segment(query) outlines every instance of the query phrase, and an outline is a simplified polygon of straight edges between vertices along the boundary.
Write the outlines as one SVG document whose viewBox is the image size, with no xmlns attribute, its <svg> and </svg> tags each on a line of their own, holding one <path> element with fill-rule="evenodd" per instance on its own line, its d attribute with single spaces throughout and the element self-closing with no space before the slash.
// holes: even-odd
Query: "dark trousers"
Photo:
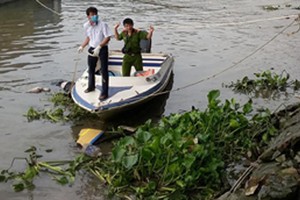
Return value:
<svg viewBox="0 0 300 200">
<path fill-rule="evenodd" d="M 100 49 L 99 55 L 101 66 L 102 84 L 102 90 L 101 95 L 108 95 L 109 76 L 108 75 L 108 48 L 109 47 L 105 46 Z M 89 55 L 88 58 L 88 64 L 89 68 L 88 73 L 89 74 L 88 81 L 88 88 L 91 89 L 95 88 L 95 71 L 98 59 L 98 57 L 94 57 Z"/>
</svg>

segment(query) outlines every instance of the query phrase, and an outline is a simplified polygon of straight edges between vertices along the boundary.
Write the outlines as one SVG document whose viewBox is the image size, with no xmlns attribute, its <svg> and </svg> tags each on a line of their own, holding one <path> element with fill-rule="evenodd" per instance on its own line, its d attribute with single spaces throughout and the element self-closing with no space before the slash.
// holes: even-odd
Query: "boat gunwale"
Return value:
<svg viewBox="0 0 300 200">
<path fill-rule="evenodd" d="M 174 59 L 172 55 L 162 54 L 159 55 L 167 57 L 164 59 L 158 72 L 154 73 L 156 74 L 161 73 L 161 70 L 165 70 L 163 76 L 159 78 L 159 82 L 152 87 L 142 93 L 141 93 L 136 96 L 131 97 L 123 101 L 117 102 L 110 104 L 101 105 L 98 107 L 91 104 L 88 104 L 94 107 L 96 109 L 88 108 L 87 106 L 83 106 L 81 102 L 80 104 L 76 97 L 77 95 L 80 99 L 81 98 L 76 90 L 76 86 L 75 85 L 72 89 L 71 95 L 72 93 L 72 98 L 77 105 L 88 111 L 98 113 L 104 113 L 116 110 L 121 110 L 127 107 L 129 107 L 135 104 L 139 104 L 143 102 L 145 102 L 151 99 L 156 96 L 158 92 L 162 91 L 165 87 L 170 77 L 171 72 L 173 68 Z M 148 54 L 148 58 L 149 57 L 153 56 L 151 55 Z M 115 57 L 115 54 L 111 55 Z M 141 77 L 136 77 L 136 78 L 140 78 Z M 117 78 L 119 77 L 115 77 L 113 78 Z M 133 78 L 135 77 L 131 77 L 129 78 Z"/>
</svg>

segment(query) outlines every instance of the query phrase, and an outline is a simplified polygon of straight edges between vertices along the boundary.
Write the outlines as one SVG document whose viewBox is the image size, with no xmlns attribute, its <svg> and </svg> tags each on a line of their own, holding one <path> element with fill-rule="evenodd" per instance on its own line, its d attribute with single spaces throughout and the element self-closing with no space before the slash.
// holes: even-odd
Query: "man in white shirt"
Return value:
<svg viewBox="0 0 300 200">
<path fill-rule="evenodd" d="M 88 83 L 88 87 L 85 91 L 86 93 L 91 92 L 95 90 L 95 71 L 98 59 L 98 57 L 100 58 L 101 66 L 102 85 L 102 89 L 101 94 L 99 98 L 100 101 L 105 100 L 108 96 L 108 87 L 109 83 L 108 68 L 108 44 L 112 35 L 112 34 L 107 24 L 99 19 L 98 10 L 94 7 L 90 7 L 86 10 L 86 14 L 89 21 L 84 24 L 84 27 L 86 38 L 78 49 L 78 52 L 82 52 L 85 46 L 89 45 L 88 53 L 89 51 L 88 60 L 89 72 Z"/>
</svg>

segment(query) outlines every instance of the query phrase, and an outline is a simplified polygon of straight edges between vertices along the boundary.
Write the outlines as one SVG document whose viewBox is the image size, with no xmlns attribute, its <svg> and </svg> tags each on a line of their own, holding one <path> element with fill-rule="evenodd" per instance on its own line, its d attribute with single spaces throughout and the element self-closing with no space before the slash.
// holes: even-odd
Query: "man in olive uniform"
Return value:
<svg viewBox="0 0 300 200">
<path fill-rule="evenodd" d="M 122 75 L 125 76 L 130 76 L 131 68 L 131 66 L 134 66 L 136 71 L 142 71 L 143 69 L 142 58 L 141 53 L 140 42 L 142 39 L 146 39 L 151 40 L 154 29 L 151 25 L 150 28 L 148 32 L 138 30 L 133 28 L 134 24 L 132 19 L 128 18 L 126 18 L 123 22 L 124 29 L 119 35 L 118 30 L 118 28 L 120 24 L 120 23 L 116 24 L 114 28 L 115 38 L 118 40 L 124 40 L 124 46 L 122 50 L 123 53 L 125 54 L 123 58 L 122 71 Z"/>
</svg>

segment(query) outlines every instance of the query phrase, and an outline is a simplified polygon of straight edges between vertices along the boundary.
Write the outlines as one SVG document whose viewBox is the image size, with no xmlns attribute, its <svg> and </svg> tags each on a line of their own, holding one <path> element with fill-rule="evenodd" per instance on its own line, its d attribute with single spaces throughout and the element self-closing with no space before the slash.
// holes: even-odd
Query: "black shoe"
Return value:
<svg viewBox="0 0 300 200">
<path fill-rule="evenodd" d="M 100 101 L 102 101 L 108 98 L 108 95 L 105 95 L 101 94 L 99 98 Z"/>
<path fill-rule="evenodd" d="M 88 88 L 83 92 L 87 93 L 91 92 L 95 90 L 95 88 L 90 89 L 92 88 Z"/>
</svg>

